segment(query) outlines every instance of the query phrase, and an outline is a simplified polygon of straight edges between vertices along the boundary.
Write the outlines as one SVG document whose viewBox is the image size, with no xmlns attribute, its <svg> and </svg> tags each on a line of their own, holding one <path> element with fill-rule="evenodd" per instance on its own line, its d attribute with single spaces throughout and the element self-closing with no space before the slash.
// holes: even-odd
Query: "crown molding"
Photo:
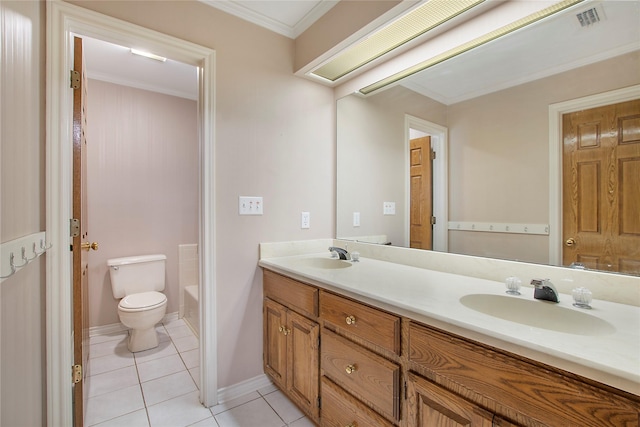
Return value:
<svg viewBox="0 0 640 427">
<path fill-rule="evenodd" d="M 288 25 L 277 20 L 266 16 L 255 11 L 233 0 L 198 0 L 201 2 L 215 8 L 272 31 L 292 39 L 297 37 L 334 6 L 339 2 L 336 0 L 319 0 L 314 8 L 301 19 L 293 26 Z"/>
</svg>

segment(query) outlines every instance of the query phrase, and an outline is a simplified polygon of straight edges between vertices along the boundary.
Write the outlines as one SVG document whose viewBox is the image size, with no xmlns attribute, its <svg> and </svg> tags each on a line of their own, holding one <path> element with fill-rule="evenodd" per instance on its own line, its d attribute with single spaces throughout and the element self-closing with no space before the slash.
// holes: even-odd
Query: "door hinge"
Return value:
<svg viewBox="0 0 640 427">
<path fill-rule="evenodd" d="M 317 407 L 320 408 L 321 408 L 321 397 L 318 397 L 317 400 Z"/>
<path fill-rule="evenodd" d="M 78 71 L 72 70 L 70 72 L 70 87 L 73 89 L 79 89 L 80 87 L 81 81 L 80 74 Z"/>
<path fill-rule="evenodd" d="M 436 158 L 436 152 L 433 150 L 431 150 L 431 155 L 430 153 L 431 159 L 431 160 L 435 160 Z"/>
<path fill-rule="evenodd" d="M 79 237 L 80 235 L 80 221 L 77 219 L 73 218 L 71 219 L 70 220 L 70 237 Z"/>
<path fill-rule="evenodd" d="M 436 223 L 436 217 L 434 216 L 432 216 L 430 220 L 431 225 L 435 225 Z"/>
<path fill-rule="evenodd" d="M 77 364 L 72 366 L 72 380 L 74 384 L 81 382 L 83 377 L 82 372 L 82 365 Z"/>
<path fill-rule="evenodd" d="M 406 380 L 404 383 L 404 392 L 405 400 L 409 399 L 408 398 L 408 388 Z"/>
</svg>

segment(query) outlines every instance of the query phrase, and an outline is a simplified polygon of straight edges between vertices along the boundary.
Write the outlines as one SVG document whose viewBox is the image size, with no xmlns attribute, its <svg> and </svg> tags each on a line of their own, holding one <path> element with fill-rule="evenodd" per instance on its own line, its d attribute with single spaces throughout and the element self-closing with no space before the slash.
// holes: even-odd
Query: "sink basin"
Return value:
<svg viewBox="0 0 640 427">
<path fill-rule="evenodd" d="M 296 266 L 301 267 L 308 267 L 322 269 L 339 269 L 351 267 L 352 263 L 344 260 L 327 258 L 303 258 L 295 261 Z"/>
<path fill-rule="evenodd" d="M 460 302 L 465 306 L 473 310 L 498 318 L 534 327 L 553 331 L 579 335 L 594 336 L 611 334 L 615 332 L 615 327 L 606 321 L 584 312 L 559 306 L 555 304 L 532 299 L 530 300 L 507 296 L 487 294 L 471 294 L 460 298 Z"/>
</svg>

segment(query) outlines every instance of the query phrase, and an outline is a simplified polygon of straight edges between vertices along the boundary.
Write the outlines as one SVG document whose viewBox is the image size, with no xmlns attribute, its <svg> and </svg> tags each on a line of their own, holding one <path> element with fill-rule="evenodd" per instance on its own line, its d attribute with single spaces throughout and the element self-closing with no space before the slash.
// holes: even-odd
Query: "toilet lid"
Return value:
<svg viewBox="0 0 640 427">
<path fill-rule="evenodd" d="M 119 303 L 119 309 L 126 311 L 137 311 L 151 309 L 166 303 L 166 296 L 162 293 L 154 291 L 147 292 L 137 293 L 125 296 Z"/>
</svg>

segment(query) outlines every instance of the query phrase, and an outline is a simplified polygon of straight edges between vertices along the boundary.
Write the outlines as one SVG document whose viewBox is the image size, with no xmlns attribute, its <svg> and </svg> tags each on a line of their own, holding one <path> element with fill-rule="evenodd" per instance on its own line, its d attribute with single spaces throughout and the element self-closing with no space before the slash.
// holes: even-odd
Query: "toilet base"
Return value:
<svg viewBox="0 0 640 427">
<path fill-rule="evenodd" d="M 134 353 L 154 348 L 158 346 L 159 342 L 155 326 L 147 329 L 130 329 L 129 332 L 128 347 L 129 351 Z"/>
</svg>

